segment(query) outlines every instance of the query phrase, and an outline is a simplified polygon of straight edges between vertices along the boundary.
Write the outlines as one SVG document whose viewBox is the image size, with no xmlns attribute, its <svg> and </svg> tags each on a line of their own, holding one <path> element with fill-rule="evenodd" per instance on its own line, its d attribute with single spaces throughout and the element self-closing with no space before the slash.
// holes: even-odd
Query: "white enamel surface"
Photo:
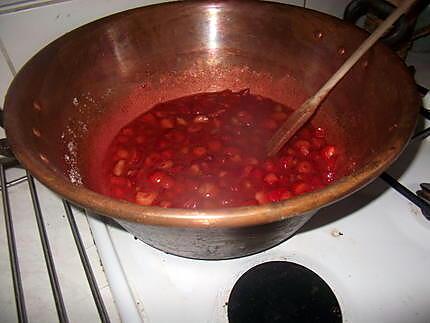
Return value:
<svg viewBox="0 0 430 323">
<path fill-rule="evenodd" d="M 343 17 L 343 13 L 347 5 L 350 1 L 346 0 L 306 0 L 306 7 L 314 10 L 322 12 L 341 18 Z"/>
<path fill-rule="evenodd" d="M 39 50 L 52 41 L 77 27 L 110 14 L 132 8 L 157 2 L 158 1 L 151 1 L 125 0 L 121 1 L 103 0 L 94 0 L 90 1 L 82 0 L 72 0 L 74 1 L 61 2 L 48 5 L 27 10 L 5 13 L 0 16 L 0 36 L 17 71 L 18 69 Z"/>
<path fill-rule="evenodd" d="M 134 239 L 131 235 L 120 229 L 109 227 L 109 232 L 129 284 L 142 311 L 150 322 L 227 322 L 226 316 L 228 296 L 236 280 L 250 268 L 260 263 L 273 260 L 287 260 L 301 264 L 315 271 L 331 286 L 339 300 L 345 322 L 428 322 L 430 309 L 427 305 L 430 292 L 430 281 L 426 279 L 430 266 L 430 221 L 424 219 L 420 210 L 392 189 L 388 189 L 385 183 L 378 178 L 373 184 L 348 198 L 319 212 L 300 232 L 283 244 L 257 255 L 232 260 L 216 261 L 196 261 L 165 254 Z M 417 152 L 414 144 L 390 171 L 393 175 L 407 168 L 399 180 L 412 190 L 418 189 L 418 181 L 430 181 L 430 175 L 427 168 L 430 163 L 430 146 L 428 141 L 420 145 L 417 157 L 411 164 L 408 157 Z"/>
<path fill-rule="evenodd" d="M 115 247 L 114 247 L 107 225 L 97 219 L 96 216 L 88 216 L 88 222 L 91 227 L 95 243 L 97 244 L 101 260 L 104 266 L 104 270 L 114 294 L 120 317 L 123 322 L 128 322 L 132 323 L 137 322 L 141 322 L 142 318 L 139 312 L 138 308 L 124 272 Z"/>
<path fill-rule="evenodd" d="M 0 45 L 0 108 L 3 108 L 3 104 L 5 95 L 8 87 L 13 77 L 13 76 L 8 66 L 6 58 L 2 52 L 1 51 L 1 42 Z M 0 130 L 0 138 L 4 138 L 4 131 L 1 127 Z"/>
<path fill-rule="evenodd" d="M 6 58 L 2 52 L 1 51 L 1 43 L 0 46 L 0 76 L 1 74 L 0 83 L 0 107 L 3 107 L 4 98 L 8 87 L 13 78 L 13 76 L 8 66 Z"/>
</svg>

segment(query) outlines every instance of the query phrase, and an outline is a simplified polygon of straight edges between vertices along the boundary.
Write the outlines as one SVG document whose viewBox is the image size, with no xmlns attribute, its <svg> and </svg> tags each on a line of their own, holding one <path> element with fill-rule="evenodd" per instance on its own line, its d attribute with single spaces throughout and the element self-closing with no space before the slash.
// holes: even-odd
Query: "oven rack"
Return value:
<svg viewBox="0 0 430 323">
<path fill-rule="evenodd" d="M 13 186 L 27 184 L 33 207 L 34 214 L 36 219 L 38 232 L 43 253 L 47 272 L 49 279 L 52 293 L 59 322 L 69 322 L 69 320 L 51 249 L 48 237 L 43 213 L 40 204 L 39 197 L 35 181 L 31 175 L 27 170 L 25 175 L 11 181 L 7 181 L 6 172 L 7 169 L 18 166 L 18 162 L 12 157 L 5 157 L 0 159 L 0 176 L 1 192 L 3 205 L 4 219 L 7 241 L 16 309 L 18 322 L 24 323 L 29 321 L 26 307 L 18 256 L 19 251 L 16 245 L 14 225 L 13 224 L 13 211 L 11 207 L 9 196 L 9 189 Z M 75 219 L 75 215 L 72 207 L 70 203 L 63 199 L 62 201 L 64 209 L 81 263 L 101 322 L 105 323 L 110 322 L 110 319 L 90 262 L 86 251 L 77 225 Z"/>
<path fill-rule="evenodd" d="M 20 165 L 14 157 L 4 157 L 0 159 L 0 187 L 2 198 L 10 265 L 12 276 L 17 316 L 19 322 L 28 322 L 27 314 L 18 257 L 18 251 L 16 246 L 13 222 L 13 211 L 10 206 L 9 199 L 9 188 L 15 185 L 21 185 L 27 183 L 33 206 L 34 214 L 36 218 L 39 236 L 43 251 L 45 260 L 46 268 L 49 278 L 54 299 L 59 322 L 69 322 L 66 309 L 63 298 L 47 234 L 38 194 L 34 179 L 27 170 L 26 175 L 8 182 L 6 178 L 6 169 Z M 99 316 L 101 322 L 111 322 L 104 302 L 102 297 L 90 263 L 82 241 L 71 204 L 67 200 L 62 200 L 63 205 L 74 240 Z M 401 194 L 421 209 L 424 216 L 430 221 L 430 207 L 429 202 L 416 193 L 412 192 L 387 172 L 385 172 L 379 176 L 383 181 Z M 414 134 L 411 141 L 412 142 L 426 139 L 430 134 L 430 126 Z M 430 111 L 422 107 L 420 113 L 424 119 L 430 120 Z M 420 91 L 424 94 L 429 91 L 419 86 Z M 6 156 L 11 155 L 1 150 L 0 153 Z"/>
</svg>

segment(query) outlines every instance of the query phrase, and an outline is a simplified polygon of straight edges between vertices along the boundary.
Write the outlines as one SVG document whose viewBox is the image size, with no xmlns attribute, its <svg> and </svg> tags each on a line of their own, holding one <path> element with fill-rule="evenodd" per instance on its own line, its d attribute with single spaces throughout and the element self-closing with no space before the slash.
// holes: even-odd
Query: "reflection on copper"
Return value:
<svg viewBox="0 0 430 323">
<path fill-rule="evenodd" d="M 107 37 L 110 41 L 116 60 L 114 61 L 118 64 L 118 68 L 121 74 L 121 76 L 125 77 L 129 74 L 130 70 L 130 65 L 127 61 L 127 56 L 130 56 L 130 50 L 131 46 L 126 46 L 124 43 L 128 41 L 127 37 L 124 37 L 124 35 L 121 35 L 119 30 L 115 28 L 107 28 L 106 31 Z"/>
<path fill-rule="evenodd" d="M 207 48 L 210 50 L 217 49 L 218 47 L 218 13 L 220 12 L 220 8 L 214 7 L 209 7 L 208 10 L 208 43 Z"/>
</svg>

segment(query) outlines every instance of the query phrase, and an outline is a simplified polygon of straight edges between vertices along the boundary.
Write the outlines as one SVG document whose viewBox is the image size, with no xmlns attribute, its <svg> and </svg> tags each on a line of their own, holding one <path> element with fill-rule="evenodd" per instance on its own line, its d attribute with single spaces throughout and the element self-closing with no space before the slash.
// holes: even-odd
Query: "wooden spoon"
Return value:
<svg viewBox="0 0 430 323">
<path fill-rule="evenodd" d="M 380 24 L 378 28 L 366 39 L 344 63 L 318 91 L 298 108 L 292 114 L 281 126 L 269 141 L 267 152 L 268 156 L 272 156 L 278 153 L 278 152 L 284 145 L 312 116 L 316 111 L 320 104 L 337 84 L 355 64 L 378 40 L 391 26 L 401 15 L 405 13 L 416 0 L 405 0 L 384 22 Z"/>
</svg>

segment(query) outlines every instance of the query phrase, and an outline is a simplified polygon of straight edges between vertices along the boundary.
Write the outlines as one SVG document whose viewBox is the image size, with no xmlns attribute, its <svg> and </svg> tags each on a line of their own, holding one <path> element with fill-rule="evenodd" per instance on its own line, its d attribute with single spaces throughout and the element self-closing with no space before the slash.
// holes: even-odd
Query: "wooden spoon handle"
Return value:
<svg viewBox="0 0 430 323">
<path fill-rule="evenodd" d="M 379 39 L 401 15 L 405 13 L 416 0 L 405 0 L 384 22 L 380 24 L 376 30 L 365 40 L 343 64 L 320 89 L 297 109 L 293 113 L 281 126 L 270 140 L 268 144 L 268 148 L 267 152 L 268 156 L 272 156 L 278 153 L 278 152 L 284 145 L 311 117 L 322 102 L 336 85 L 356 63 Z"/>
</svg>

